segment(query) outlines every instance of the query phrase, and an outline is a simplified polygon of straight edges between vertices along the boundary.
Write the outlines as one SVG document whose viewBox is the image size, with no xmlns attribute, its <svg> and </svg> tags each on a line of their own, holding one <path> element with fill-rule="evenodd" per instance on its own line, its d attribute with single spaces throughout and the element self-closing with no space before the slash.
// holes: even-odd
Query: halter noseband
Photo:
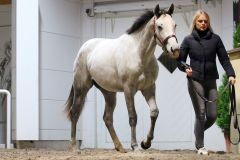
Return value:
<svg viewBox="0 0 240 160">
<path fill-rule="evenodd" d="M 156 40 L 157 39 L 160 43 L 165 51 L 166 47 L 167 44 L 169 39 L 173 37 L 175 38 L 178 43 L 178 41 L 176 35 L 174 34 L 168 36 L 163 40 L 159 37 L 157 36 L 155 26 L 155 20 L 156 22 L 155 18 L 154 16 L 154 27 L 153 25 L 154 33 L 154 39 Z"/>
</svg>

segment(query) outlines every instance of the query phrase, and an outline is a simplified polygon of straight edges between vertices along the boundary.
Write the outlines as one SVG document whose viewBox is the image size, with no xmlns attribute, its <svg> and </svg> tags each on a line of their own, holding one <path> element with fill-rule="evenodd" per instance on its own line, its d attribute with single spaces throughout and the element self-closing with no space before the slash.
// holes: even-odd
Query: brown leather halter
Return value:
<svg viewBox="0 0 240 160">
<path fill-rule="evenodd" d="M 159 37 L 157 36 L 155 26 L 155 21 L 156 21 L 154 16 L 154 27 L 153 25 L 154 33 L 154 39 L 156 40 L 157 39 L 160 43 L 161 44 L 163 49 L 166 50 L 166 46 L 168 42 L 169 39 L 173 37 L 175 38 L 178 43 L 178 41 L 176 35 L 174 34 L 168 36 L 164 39 L 163 40 Z"/>
</svg>

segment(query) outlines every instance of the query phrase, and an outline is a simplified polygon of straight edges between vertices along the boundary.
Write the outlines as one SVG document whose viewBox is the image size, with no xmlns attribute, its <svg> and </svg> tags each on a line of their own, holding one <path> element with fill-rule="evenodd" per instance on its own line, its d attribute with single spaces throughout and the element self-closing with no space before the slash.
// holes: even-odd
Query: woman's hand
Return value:
<svg viewBox="0 0 240 160">
<path fill-rule="evenodd" d="M 235 77 L 231 76 L 228 78 L 229 83 L 232 85 L 234 85 L 236 81 Z"/>
<path fill-rule="evenodd" d="M 192 75 L 192 68 L 190 67 L 185 70 L 185 72 L 186 72 L 188 77 L 191 77 Z"/>
</svg>

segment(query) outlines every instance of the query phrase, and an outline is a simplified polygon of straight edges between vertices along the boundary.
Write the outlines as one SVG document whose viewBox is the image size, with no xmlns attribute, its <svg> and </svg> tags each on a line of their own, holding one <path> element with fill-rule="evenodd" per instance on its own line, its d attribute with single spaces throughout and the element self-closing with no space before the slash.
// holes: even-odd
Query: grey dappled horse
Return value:
<svg viewBox="0 0 240 160">
<path fill-rule="evenodd" d="M 140 90 L 145 98 L 150 108 L 151 124 L 147 137 L 141 143 L 142 148 L 147 149 L 151 146 L 151 142 L 153 138 L 155 123 L 159 112 L 155 98 L 155 84 L 158 74 L 158 66 L 156 57 L 153 55 L 157 44 L 160 46 L 174 58 L 179 57 L 179 45 L 175 35 L 176 25 L 171 16 L 174 10 L 173 3 L 168 10 L 161 10 L 157 4 L 154 11 L 148 11 L 138 18 L 125 34 L 115 39 L 110 39 L 96 38 L 89 40 L 83 44 L 75 60 L 74 67 L 74 79 L 70 94 L 66 106 L 66 111 L 71 122 L 71 144 L 74 149 L 76 146 L 76 125 L 84 105 L 86 95 L 91 87 L 94 85 L 101 91 L 105 99 L 105 109 L 103 119 L 114 143 L 116 150 L 122 152 L 126 152 L 118 138 L 113 125 L 113 114 L 116 103 L 116 92 L 124 92 L 127 107 L 129 116 L 129 122 L 131 129 L 131 146 L 133 150 L 137 150 L 138 146 L 136 138 L 136 132 L 137 116 L 134 103 L 134 96 L 137 91 Z"/>
</svg>

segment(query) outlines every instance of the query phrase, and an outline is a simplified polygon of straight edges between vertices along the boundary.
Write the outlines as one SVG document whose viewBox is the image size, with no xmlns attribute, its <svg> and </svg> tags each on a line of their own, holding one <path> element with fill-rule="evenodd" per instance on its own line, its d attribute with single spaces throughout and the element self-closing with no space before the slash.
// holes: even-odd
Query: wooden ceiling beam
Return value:
<svg viewBox="0 0 240 160">
<path fill-rule="evenodd" d="M 0 0 L 0 5 L 6 5 L 11 4 L 11 0 Z"/>
</svg>

